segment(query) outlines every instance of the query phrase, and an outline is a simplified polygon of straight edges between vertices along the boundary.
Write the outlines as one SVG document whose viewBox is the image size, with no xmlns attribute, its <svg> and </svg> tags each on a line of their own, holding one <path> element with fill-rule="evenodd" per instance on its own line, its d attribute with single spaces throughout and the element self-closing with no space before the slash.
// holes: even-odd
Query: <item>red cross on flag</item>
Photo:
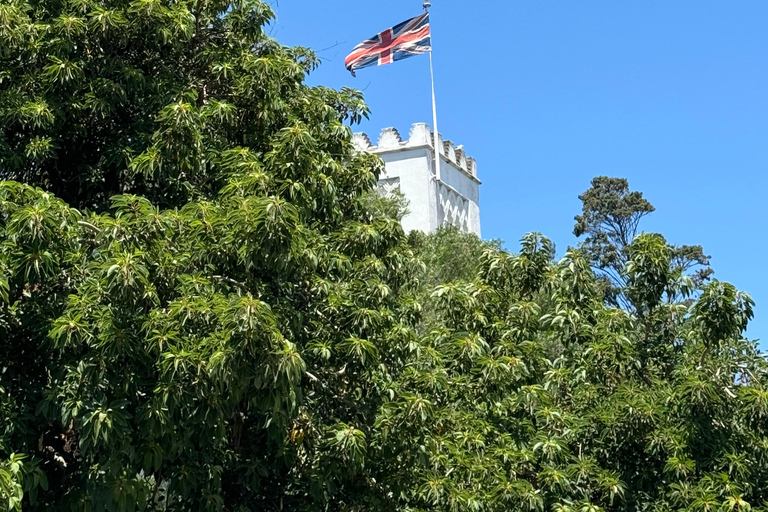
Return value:
<svg viewBox="0 0 768 512">
<path fill-rule="evenodd" d="M 431 40 L 429 20 L 429 13 L 425 14 L 412 18 L 382 32 L 372 38 L 357 45 L 345 60 L 345 66 L 355 77 L 355 70 L 367 67 L 387 64 L 410 57 L 431 52 Z"/>
</svg>

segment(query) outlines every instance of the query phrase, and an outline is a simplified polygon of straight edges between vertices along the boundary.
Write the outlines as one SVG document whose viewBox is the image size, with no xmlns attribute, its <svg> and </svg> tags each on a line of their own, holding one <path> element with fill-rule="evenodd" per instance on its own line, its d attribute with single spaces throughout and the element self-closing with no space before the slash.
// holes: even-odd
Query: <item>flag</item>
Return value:
<svg viewBox="0 0 768 512">
<path fill-rule="evenodd" d="M 412 18 L 382 32 L 372 38 L 357 45 L 351 53 L 345 58 L 345 66 L 355 77 L 355 70 L 376 65 L 380 66 L 410 57 L 431 52 L 431 38 L 429 20 L 429 13 Z"/>
</svg>

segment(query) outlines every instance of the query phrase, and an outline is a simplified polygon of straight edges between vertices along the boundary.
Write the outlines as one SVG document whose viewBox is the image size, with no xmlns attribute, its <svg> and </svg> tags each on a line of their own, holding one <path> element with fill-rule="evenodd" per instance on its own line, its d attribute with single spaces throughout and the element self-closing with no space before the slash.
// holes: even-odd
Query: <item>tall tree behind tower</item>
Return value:
<svg viewBox="0 0 768 512">
<path fill-rule="evenodd" d="M 582 214 L 575 217 L 576 222 L 573 232 L 577 237 L 585 237 L 580 246 L 604 284 L 606 303 L 627 309 L 634 309 L 636 305 L 626 296 L 627 280 L 626 267 L 629 260 L 629 247 L 639 232 L 640 222 L 645 216 L 655 211 L 655 207 L 637 191 L 631 191 L 627 179 L 601 176 L 593 179 L 590 188 L 578 197 L 582 202 Z M 681 289 L 697 289 L 708 280 L 713 272 L 709 265 L 709 259 L 700 245 L 690 246 L 672 246 L 671 272 L 681 280 Z"/>
</svg>

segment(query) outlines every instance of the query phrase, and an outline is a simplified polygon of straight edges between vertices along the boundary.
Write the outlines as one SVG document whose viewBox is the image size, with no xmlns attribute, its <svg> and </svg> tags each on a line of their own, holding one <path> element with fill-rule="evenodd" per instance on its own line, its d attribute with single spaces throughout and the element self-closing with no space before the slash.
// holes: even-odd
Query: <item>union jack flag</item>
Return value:
<svg viewBox="0 0 768 512">
<path fill-rule="evenodd" d="M 355 77 L 355 70 L 376 65 L 380 66 L 410 57 L 431 52 L 431 38 L 429 20 L 429 14 L 425 13 L 396 25 L 357 45 L 351 53 L 345 58 L 345 66 Z"/>
</svg>

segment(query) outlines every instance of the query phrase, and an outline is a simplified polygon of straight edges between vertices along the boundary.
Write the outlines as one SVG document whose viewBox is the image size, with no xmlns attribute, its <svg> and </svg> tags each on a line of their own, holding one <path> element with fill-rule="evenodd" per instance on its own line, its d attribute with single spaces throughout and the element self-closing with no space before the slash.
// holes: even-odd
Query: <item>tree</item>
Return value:
<svg viewBox="0 0 768 512">
<path fill-rule="evenodd" d="M 582 216 L 596 250 L 570 250 L 556 262 L 553 243 L 536 232 L 525 236 L 517 255 L 450 229 L 428 237 L 406 237 L 399 224 L 400 206 L 374 193 L 382 161 L 354 150 L 349 125 L 368 113 L 360 92 L 305 86 L 303 79 L 316 61 L 310 50 L 283 47 L 263 34 L 271 13 L 265 3 L 144 0 L 11 0 L 0 4 L 0 167 L 7 180 L 0 182 L 0 510 L 185 511 L 295 510 L 300 511 L 570 511 L 761 510 L 768 497 L 768 364 L 743 332 L 752 315 L 753 300 L 725 282 L 685 279 L 696 253 L 679 254 L 659 234 L 639 234 L 631 218 L 649 207 L 615 182 Z M 620 257 L 621 293 L 632 307 L 618 308 L 608 303 L 593 270 L 596 255 L 612 250 Z"/>
<path fill-rule="evenodd" d="M 590 262 L 603 280 L 606 300 L 610 304 L 631 308 L 635 306 L 626 294 L 627 280 L 626 269 L 629 259 L 628 248 L 638 234 L 640 222 L 645 216 L 655 211 L 653 205 L 643 197 L 642 193 L 630 191 L 628 181 L 622 178 L 597 177 L 592 180 L 590 189 L 578 197 L 582 202 L 582 214 L 575 217 L 576 223 L 573 232 L 578 237 L 587 236 L 579 246 L 588 256 Z M 687 275 L 691 282 L 688 288 L 694 289 L 707 282 L 713 272 L 709 265 L 709 257 L 705 255 L 701 246 L 684 246 L 670 246 L 672 257 L 670 264 L 670 271 L 682 278 Z"/>
<path fill-rule="evenodd" d="M 373 193 L 382 161 L 354 151 L 349 125 L 368 113 L 360 92 L 305 86 L 304 77 L 317 61 L 309 49 L 284 47 L 264 35 L 264 26 L 273 15 L 265 2 L 42 0 L 30 3 L 14 0 L 0 4 L 0 170 L 9 181 L 0 182 L 0 471 L 1 507 L 31 510 L 341 510 L 370 502 L 376 494 L 364 492 L 370 428 L 408 340 L 404 323 L 419 313 L 409 291 L 415 266 L 402 229 Z"/>
<path fill-rule="evenodd" d="M 423 279 L 425 287 L 430 290 L 438 286 L 452 281 L 471 280 L 476 276 L 480 268 L 483 253 L 490 248 L 501 249 L 502 241 L 498 240 L 483 240 L 473 233 L 462 232 L 459 228 L 450 225 L 439 227 L 435 233 L 428 235 L 418 231 L 410 232 L 409 237 L 409 243 L 414 248 L 416 256 L 424 263 L 426 274 Z"/>
<path fill-rule="evenodd" d="M 379 476 L 402 500 L 403 509 L 509 511 L 764 510 L 768 493 L 765 482 L 768 461 L 764 435 L 766 360 L 741 334 L 752 314 L 752 300 L 726 283 L 707 283 L 692 306 L 660 300 L 673 284 L 670 268 L 671 251 L 661 235 L 639 235 L 628 249 L 629 287 L 640 310 L 630 311 L 607 306 L 587 258 L 573 249 L 561 261 L 553 261 L 552 243 L 536 234 L 526 235 L 519 255 L 491 249 L 485 252 L 479 272 L 472 281 L 443 284 L 434 291 L 442 323 L 421 339 L 408 368 L 397 381 L 393 398 L 382 405 L 377 422 L 384 465 Z M 545 349 L 555 343 L 562 348 L 553 358 Z"/>
<path fill-rule="evenodd" d="M 482 256 L 488 248 L 500 249 L 502 244 L 500 240 L 484 241 L 473 233 L 463 232 L 454 226 L 441 226 L 435 233 L 427 234 L 417 231 L 411 232 L 408 237 L 408 243 L 413 250 L 416 260 L 420 262 L 420 271 L 416 274 L 417 286 L 417 300 L 421 310 L 420 323 L 415 330 L 421 334 L 430 330 L 439 320 L 439 301 L 432 295 L 436 287 L 453 283 L 473 280 L 481 267 Z"/>
<path fill-rule="evenodd" d="M 319 62 L 309 49 L 284 47 L 265 35 L 264 27 L 274 15 L 266 3 L 256 0 L 199 2 L 66 0 L 29 2 L 10 0 L 0 5 L 0 105 L 0 166 L 3 177 L 43 187 L 77 208 L 108 209 L 112 194 L 139 193 L 161 207 L 176 206 L 192 198 L 212 199 L 227 181 L 233 147 L 247 148 L 261 160 L 271 152 L 270 137 L 292 127 L 294 140 L 307 134 L 301 127 L 335 116 L 357 120 L 368 112 L 357 92 L 345 89 L 339 92 L 320 87 L 311 89 L 302 83 L 305 74 Z M 313 151 L 335 151 L 346 130 L 338 124 L 333 137 L 318 139 Z M 290 172 L 306 172 L 309 155 Z"/>
</svg>

